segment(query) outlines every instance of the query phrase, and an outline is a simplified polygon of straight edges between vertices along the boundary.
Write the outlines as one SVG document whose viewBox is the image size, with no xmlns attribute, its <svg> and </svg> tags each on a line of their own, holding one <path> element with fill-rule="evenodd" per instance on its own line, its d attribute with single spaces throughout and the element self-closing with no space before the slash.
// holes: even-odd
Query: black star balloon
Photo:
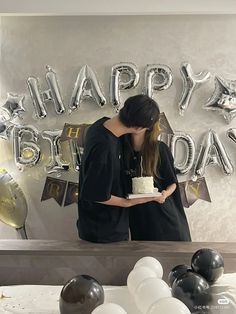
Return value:
<svg viewBox="0 0 236 314">
<path fill-rule="evenodd" d="M 10 118 L 15 118 L 22 114 L 24 111 L 25 113 L 25 109 L 23 105 L 24 96 L 15 95 L 8 92 L 7 97 L 5 104 L 0 108 L 7 112 Z"/>
<path fill-rule="evenodd" d="M 234 118 L 236 115 L 236 81 L 231 80 L 227 80 L 216 76 L 215 79 L 215 89 L 212 95 L 209 99 L 207 103 L 203 106 L 203 108 L 209 110 L 217 111 L 223 116 L 227 123 L 230 123 Z"/>
</svg>

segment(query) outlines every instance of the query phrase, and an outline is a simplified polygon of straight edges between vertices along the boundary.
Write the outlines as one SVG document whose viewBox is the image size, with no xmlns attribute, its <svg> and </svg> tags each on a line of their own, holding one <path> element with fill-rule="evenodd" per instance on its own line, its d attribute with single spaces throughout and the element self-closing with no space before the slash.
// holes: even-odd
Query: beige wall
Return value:
<svg viewBox="0 0 236 314">
<path fill-rule="evenodd" d="M 84 64 L 90 65 L 97 74 L 107 99 L 109 95 L 109 80 L 112 65 L 123 61 L 134 62 L 138 67 L 141 77 L 140 83 L 136 89 L 122 93 L 122 99 L 142 91 L 143 73 L 146 64 L 161 63 L 171 67 L 174 77 L 174 84 L 169 90 L 158 93 L 155 97 L 161 108 L 165 112 L 174 131 L 184 131 L 192 136 L 199 151 L 202 135 L 210 128 L 216 130 L 235 166 L 236 164 L 235 145 L 227 139 L 225 134 L 227 129 L 236 125 L 236 119 L 227 126 L 220 114 L 203 110 L 202 106 L 211 95 L 214 89 L 214 78 L 195 92 L 190 105 L 183 118 L 178 113 L 178 101 L 181 94 L 182 82 L 179 70 L 181 62 L 186 61 L 190 62 L 195 72 L 206 70 L 229 79 L 236 79 L 236 39 L 233 33 L 236 26 L 235 16 L 214 15 L 206 16 L 186 16 L 78 17 L 1 17 L 1 103 L 5 100 L 7 91 L 25 95 L 25 106 L 27 111 L 20 123 L 34 125 L 41 131 L 48 128 L 61 129 L 65 122 L 76 123 L 90 123 L 105 115 L 111 116 L 115 113 L 109 104 L 102 109 L 91 103 L 83 103 L 80 108 L 71 115 L 66 114 L 59 116 L 50 108 L 46 119 L 39 121 L 32 119 L 33 108 L 26 83 L 27 78 L 32 75 L 39 77 L 42 87 L 46 89 L 45 68 L 47 64 L 55 69 L 66 106 L 68 105 L 77 74 Z M 29 211 L 26 226 L 29 238 L 56 239 L 77 239 L 75 224 L 77 217 L 77 209 L 75 204 L 67 207 L 59 207 L 54 200 L 40 202 L 46 175 L 43 171 L 49 153 L 48 146 L 42 140 L 41 147 L 44 157 L 40 164 L 22 173 L 17 170 L 12 159 L 11 143 L 0 139 L 0 167 L 4 167 L 9 171 L 25 193 L 29 206 Z M 194 241 L 236 241 L 236 232 L 234 226 L 236 218 L 236 192 L 236 173 L 227 178 L 217 166 L 207 167 L 206 178 L 213 203 L 209 203 L 199 200 L 186 211 Z M 15 230 L 1 223 L 0 228 L 0 238 L 17 238 Z M 71 171 L 61 177 L 61 179 L 76 182 L 78 174 Z M 180 182 L 187 177 L 179 177 Z"/>
</svg>

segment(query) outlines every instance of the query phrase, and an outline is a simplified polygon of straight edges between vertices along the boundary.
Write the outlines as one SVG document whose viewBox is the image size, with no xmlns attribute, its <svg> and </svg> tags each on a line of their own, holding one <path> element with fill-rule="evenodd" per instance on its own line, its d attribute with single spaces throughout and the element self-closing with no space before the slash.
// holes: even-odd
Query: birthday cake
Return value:
<svg viewBox="0 0 236 314">
<path fill-rule="evenodd" d="M 151 193 L 155 192 L 154 191 L 153 177 L 151 176 L 147 176 L 149 177 L 136 177 L 132 178 L 132 193 L 135 194 Z"/>
</svg>

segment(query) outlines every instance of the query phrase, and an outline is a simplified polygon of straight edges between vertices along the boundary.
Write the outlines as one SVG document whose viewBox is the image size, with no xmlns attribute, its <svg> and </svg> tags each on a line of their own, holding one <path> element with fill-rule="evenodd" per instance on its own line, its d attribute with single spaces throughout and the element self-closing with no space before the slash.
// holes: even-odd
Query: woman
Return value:
<svg viewBox="0 0 236 314">
<path fill-rule="evenodd" d="M 124 141 L 125 158 L 124 162 L 126 177 L 127 193 L 131 193 L 132 189 L 132 177 L 141 176 L 154 176 L 154 185 L 162 194 L 158 202 L 151 202 L 140 205 L 136 205 L 130 208 L 130 215 L 129 213 L 130 224 L 131 240 L 158 241 L 191 241 L 190 231 L 182 203 L 172 155 L 167 145 L 163 142 L 157 141 L 158 133 L 158 126 L 157 122 L 152 129 L 138 134 L 126 135 Z"/>
</svg>

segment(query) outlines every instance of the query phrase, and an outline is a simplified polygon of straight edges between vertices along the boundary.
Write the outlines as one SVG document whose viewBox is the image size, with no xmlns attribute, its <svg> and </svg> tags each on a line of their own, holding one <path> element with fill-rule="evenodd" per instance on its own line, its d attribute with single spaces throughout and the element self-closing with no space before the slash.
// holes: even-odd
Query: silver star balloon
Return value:
<svg viewBox="0 0 236 314">
<path fill-rule="evenodd" d="M 0 114 L 0 138 L 7 140 L 9 140 L 11 131 L 14 125 L 12 124 L 10 120 L 6 120 L 4 116 Z"/>
<path fill-rule="evenodd" d="M 203 107 L 203 109 L 217 111 L 223 116 L 227 123 L 229 123 L 233 120 L 236 115 L 236 81 L 234 80 L 227 80 L 216 76 L 215 79 L 215 89 L 212 96 L 208 99 L 208 101 Z"/>
<path fill-rule="evenodd" d="M 25 109 L 23 105 L 24 96 L 15 95 L 11 93 L 9 93 L 8 92 L 7 97 L 5 104 L 0 108 L 7 112 L 11 119 L 21 116 L 22 113 L 25 112 Z"/>
</svg>

